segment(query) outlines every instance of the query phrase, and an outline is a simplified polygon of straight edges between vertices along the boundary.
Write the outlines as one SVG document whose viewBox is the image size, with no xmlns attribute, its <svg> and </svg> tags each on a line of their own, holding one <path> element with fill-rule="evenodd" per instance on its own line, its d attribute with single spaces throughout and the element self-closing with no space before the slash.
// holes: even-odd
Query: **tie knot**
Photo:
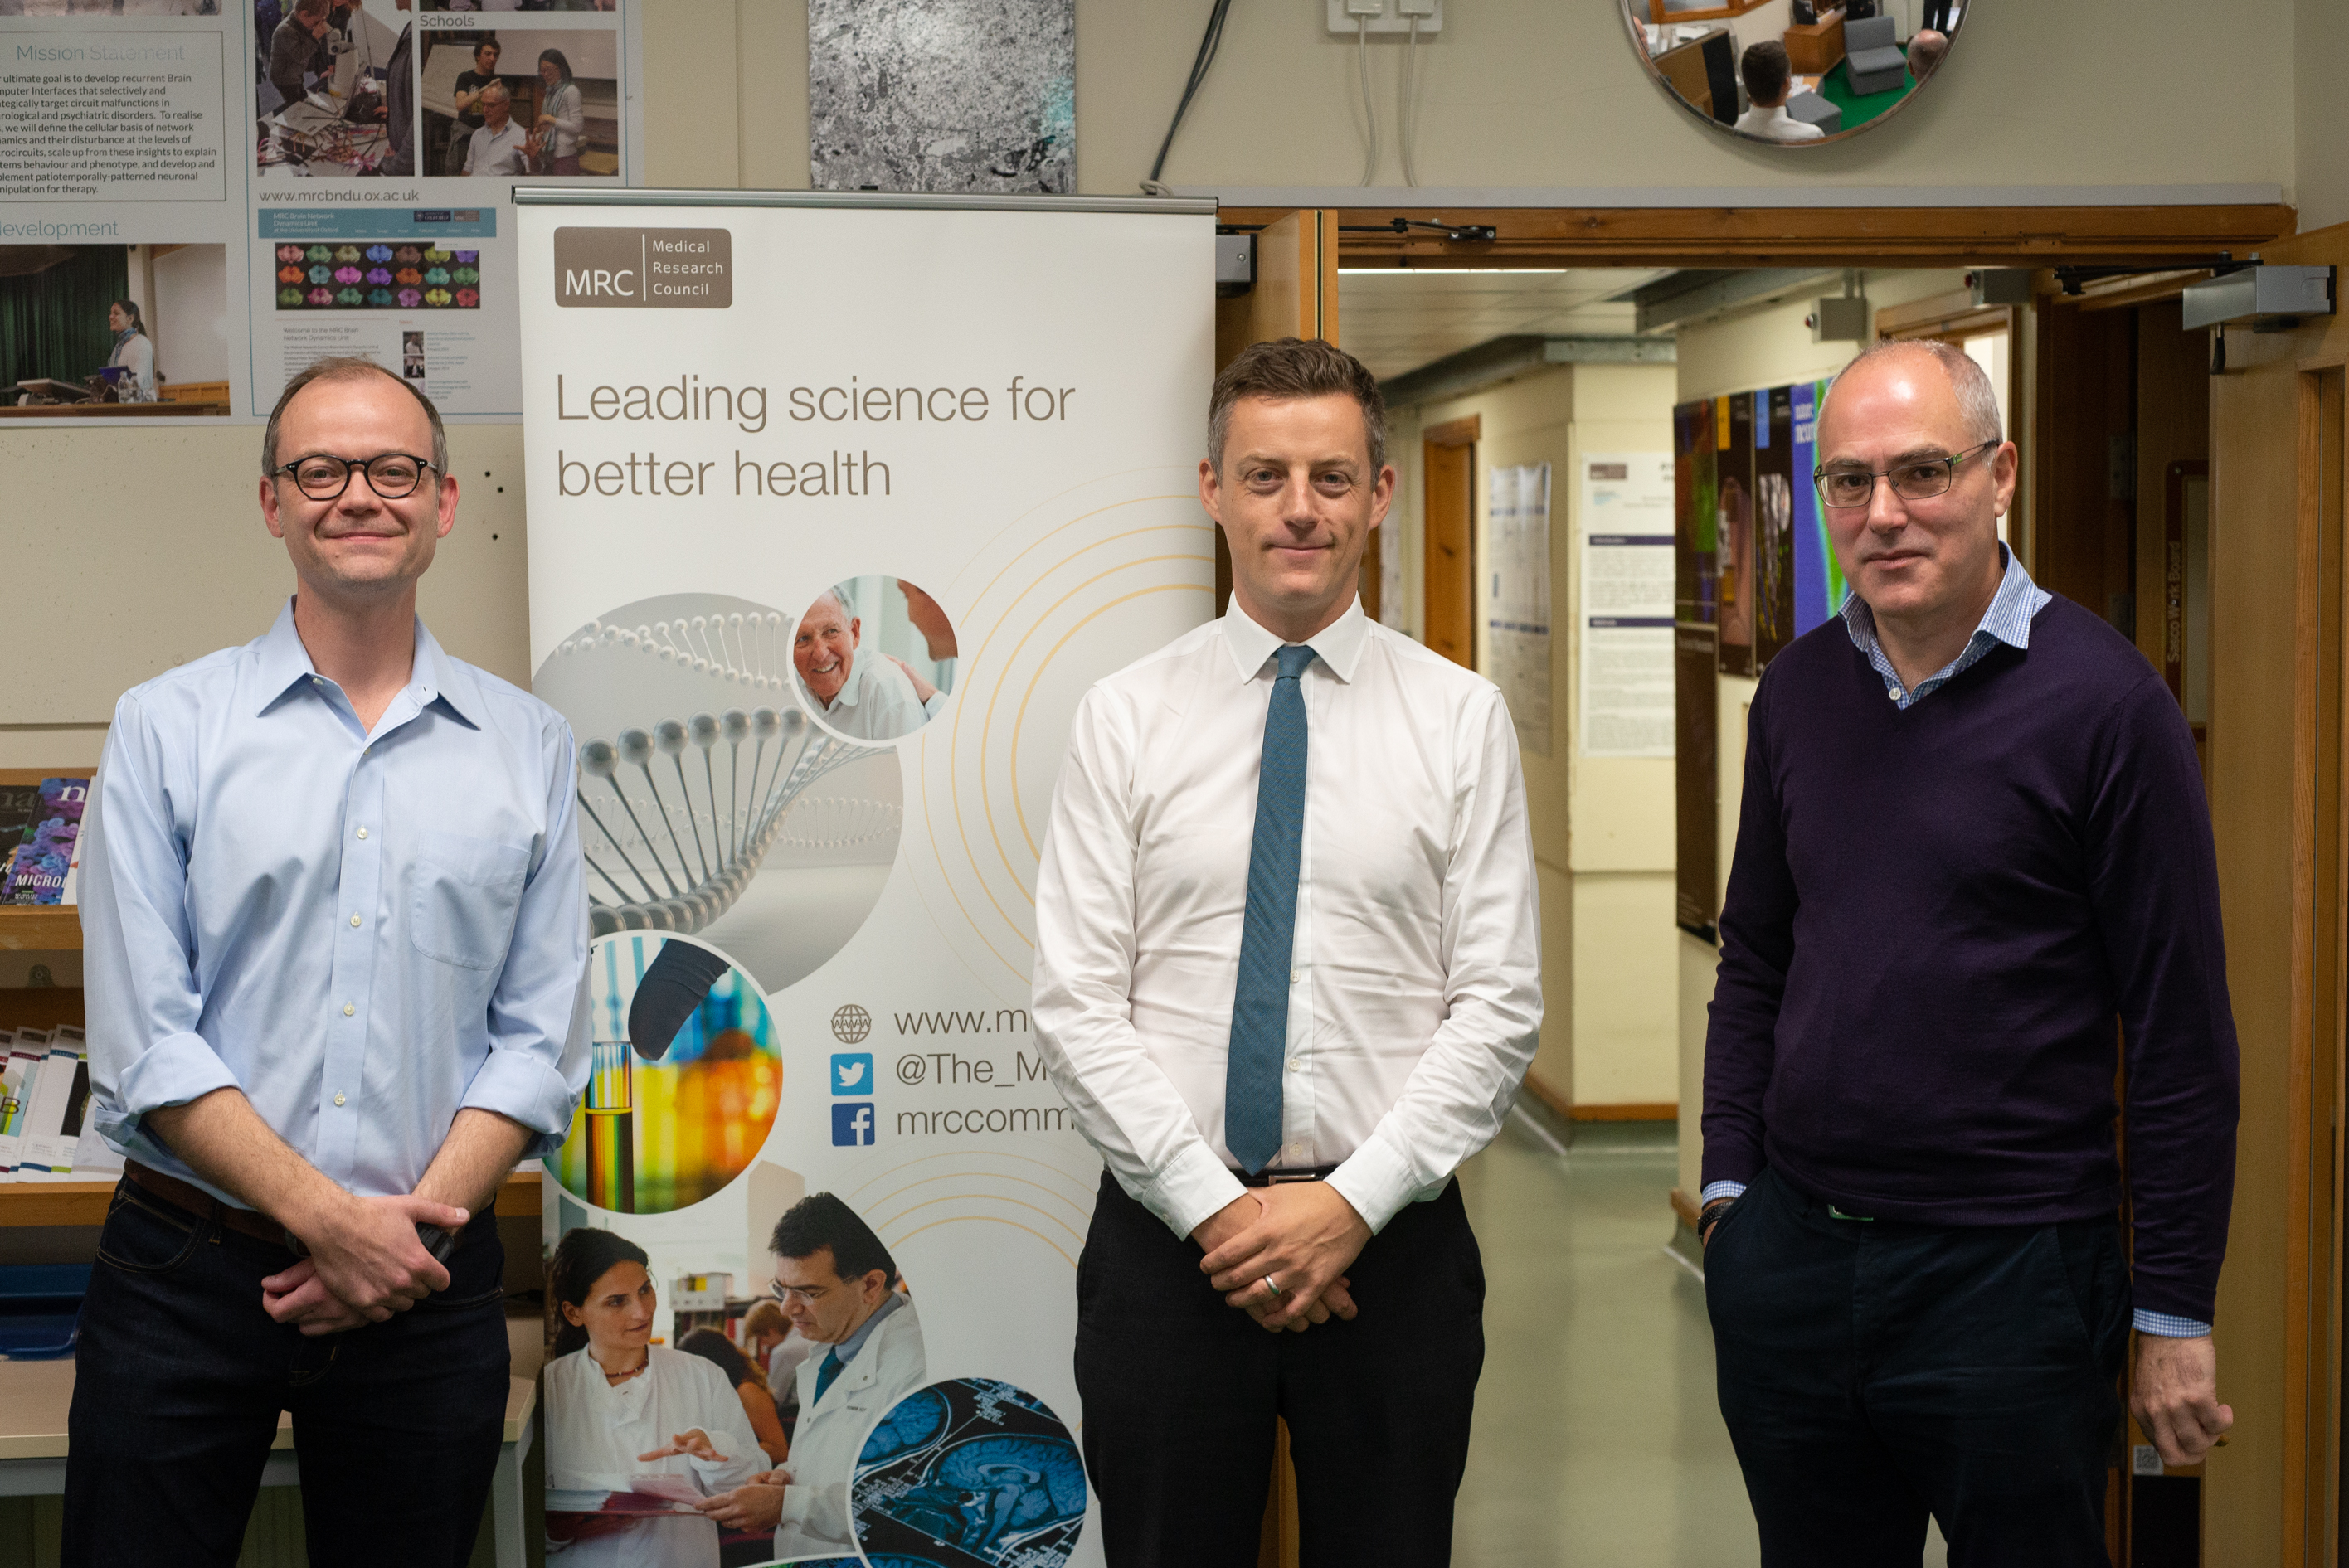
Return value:
<svg viewBox="0 0 2349 1568">
<path fill-rule="evenodd" d="M 1298 680 L 1317 656 L 1314 649 L 1309 645 L 1282 645 L 1277 652 L 1278 679 Z"/>
</svg>

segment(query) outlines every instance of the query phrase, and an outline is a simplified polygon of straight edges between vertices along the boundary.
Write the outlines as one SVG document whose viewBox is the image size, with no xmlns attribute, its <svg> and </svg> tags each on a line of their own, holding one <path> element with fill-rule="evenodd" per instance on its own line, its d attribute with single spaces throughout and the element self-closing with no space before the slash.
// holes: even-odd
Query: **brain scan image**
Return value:
<svg viewBox="0 0 2349 1568">
<path fill-rule="evenodd" d="M 1081 1531 L 1087 1499 L 1082 1464 L 1068 1429 L 1041 1400 L 1012 1385 L 990 1379 L 965 1378 L 936 1384 L 909 1395 L 882 1418 L 861 1454 L 851 1498 L 858 1540 L 872 1563 L 918 1563 L 943 1568 L 1054 1568 L 1066 1562 Z"/>
</svg>

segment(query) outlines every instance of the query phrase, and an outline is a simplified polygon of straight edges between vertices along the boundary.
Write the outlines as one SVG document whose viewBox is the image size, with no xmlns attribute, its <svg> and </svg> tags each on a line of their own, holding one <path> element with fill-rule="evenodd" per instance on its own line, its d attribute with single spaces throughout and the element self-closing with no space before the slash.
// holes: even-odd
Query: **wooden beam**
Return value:
<svg viewBox="0 0 2349 1568">
<path fill-rule="evenodd" d="M 2294 232 L 2296 211 L 2283 203 L 2202 206 L 1825 208 L 1378 208 L 1333 210 L 1340 257 L 1345 266 L 1411 268 L 1819 265 L 1827 266 L 1909 266 L 2101 264 L 2189 265 L 2224 252 L 2240 256 Z M 1396 217 L 1493 226 L 1497 237 L 1490 242 L 1456 242 L 1431 231 L 1393 233 L 1385 227 Z M 1226 207 L 1218 221 L 1242 226 L 1277 222 L 1281 211 Z"/>
</svg>

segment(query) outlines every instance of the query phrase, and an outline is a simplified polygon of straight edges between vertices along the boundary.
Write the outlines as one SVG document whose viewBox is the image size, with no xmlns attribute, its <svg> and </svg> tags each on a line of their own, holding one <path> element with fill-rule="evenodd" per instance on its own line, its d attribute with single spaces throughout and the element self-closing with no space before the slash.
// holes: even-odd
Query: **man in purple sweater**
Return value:
<svg viewBox="0 0 2349 1568">
<path fill-rule="evenodd" d="M 1929 1511 L 1941 1523 L 1953 1565 L 2104 1563 L 2104 1480 L 2120 1414 L 2115 1384 L 2135 1327 L 2131 1404 L 2168 1464 L 2198 1461 L 2233 1419 L 2218 1398 L 2210 1326 L 2230 1202 L 2239 1082 L 2210 830 L 2189 730 L 2163 682 L 2134 646 L 2091 613 L 2038 589 L 1996 536 L 2018 466 L 1983 371 L 1947 345 L 1903 342 L 1869 349 L 1838 377 L 1820 414 L 1817 482 L 1834 552 L 1854 590 L 1842 614 L 1774 659 L 1754 696 L 1705 1066 L 1702 1231 L 1721 1407 L 1737 1449 L 1768 1565 L 1918 1563 Z M 2127 1180 L 2116 1154 L 2116 1048 L 2126 1091 Z"/>
</svg>

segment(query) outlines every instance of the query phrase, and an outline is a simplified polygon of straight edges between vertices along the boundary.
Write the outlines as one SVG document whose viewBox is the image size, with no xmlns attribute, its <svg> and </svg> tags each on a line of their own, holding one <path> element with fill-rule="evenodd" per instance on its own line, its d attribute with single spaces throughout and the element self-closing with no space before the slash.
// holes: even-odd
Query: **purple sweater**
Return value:
<svg viewBox="0 0 2349 1568">
<path fill-rule="evenodd" d="M 2135 1306 L 2209 1322 L 2229 1226 L 2238 1106 L 2238 1047 L 2227 992 L 2212 834 L 2189 730 L 2168 689 L 2134 645 L 2078 605 L 2058 596 L 2033 617 L 2028 653 L 2005 645 L 1902 712 L 1837 617 L 1801 637 L 1771 663 L 1752 704 L 1740 825 L 1721 925 L 1721 958 L 1705 1056 L 1702 1181 L 1751 1181 L 1766 1163 L 1796 1186 L 1856 1214 L 1951 1225 L 2033 1224 L 2116 1212 L 2122 1194 L 2115 1141 L 2116 1018 L 2125 1059 Z"/>
</svg>

